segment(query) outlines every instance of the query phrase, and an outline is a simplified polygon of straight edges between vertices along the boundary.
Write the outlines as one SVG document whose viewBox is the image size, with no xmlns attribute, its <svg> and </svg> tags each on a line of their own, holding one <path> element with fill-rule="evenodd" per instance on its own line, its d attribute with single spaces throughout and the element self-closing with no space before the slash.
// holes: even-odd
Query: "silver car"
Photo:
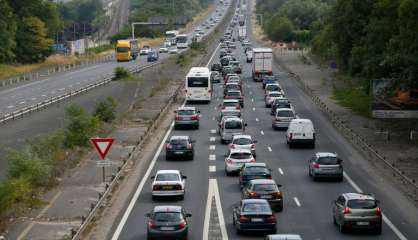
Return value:
<svg viewBox="0 0 418 240">
<path fill-rule="evenodd" d="M 229 146 L 230 149 L 245 149 L 250 150 L 253 156 L 256 157 L 256 145 L 257 141 L 252 139 L 251 135 L 235 135 L 232 140 L 230 145 Z"/>
<path fill-rule="evenodd" d="M 291 120 L 296 119 L 297 117 L 293 109 L 291 108 L 279 108 L 277 109 L 276 110 L 275 115 L 272 121 L 272 127 L 274 130 L 283 129 L 287 129 Z"/>
<path fill-rule="evenodd" d="M 196 108 L 194 107 L 179 107 L 175 112 L 176 116 L 175 114 L 174 128 L 177 129 L 181 126 L 184 127 L 189 127 L 189 126 L 194 128 L 197 129 L 199 128 L 200 111 L 196 110 Z"/>
<path fill-rule="evenodd" d="M 221 137 L 221 143 L 223 144 L 230 143 L 232 140 L 234 135 L 240 135 L 244 134 L 246 125 L 242 119 L 237 117 L 231 117 L 233 118 L 228 118 L 223 121 L 221 121 L 219 133 Z"/>
<path fill-rule="evenodd" d="M 296 234 L 274 234 L 272 235 L 267 235 L 265 240 L 302 240 L 302 237 L 300 235 Z"/>
<path fill-rule="evenodd" d="M 321 152 L 317 152 L 309 161 L 309 177 L 310 175 L 314 181 L 318 178 L 335 178 L 339 181 L 343 181 L 343 169 L 342 160 L 338 158 L 335 153 Z"/>
<path fill-rule="evenodd" d="M 376 200 L 373 195 L 361 193 L 345 193 L 340 195 L 337 199 L 333 201 L 333 220 L 336 225 L 339 226 L 340 232 L 343 233 L 349 230 L 358 229 L 368 229 L 372 230 L 377 234 L 381 234 L 382 230 L 382 212 L 378 205 L 380 200 Z"/>
</svg>

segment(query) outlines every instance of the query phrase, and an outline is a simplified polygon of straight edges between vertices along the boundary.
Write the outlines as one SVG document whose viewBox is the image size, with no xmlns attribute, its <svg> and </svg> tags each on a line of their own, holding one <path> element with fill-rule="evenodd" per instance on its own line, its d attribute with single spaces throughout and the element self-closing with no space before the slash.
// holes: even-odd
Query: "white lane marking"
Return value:
<svg viewBox="0 0 418 240">
<path fill-rule="evenodd" d="M 252 95 L 252 91 L 248 92 L 251 94 L 249 95 Z"/>
<path fill-rule="evenodd" d="M 25 104 L 25 101 L 21 101 L 23 102 L 19 102 L 19 104 Z"/>
<path fill-rule="evenodd" d="M 297 197 L 295 197 L 293 198 L 295 202 L 298 207 L 301 207 L 301 205 Z"/>
<path fill-rule="evenodd" d="M 42 94 L 41 97 L 46 97 L 47 95 L 46 94 Z"/>
<path fill-rule="evenodd" d="M 33 101 L 38 100 L 36 99 L 38 98 L 34 97 L 30 99 Z"/>
<path fill-rule="evenodd" d="M 213 134 L 215 134 L 217 132 L 216 129 L 212 129 L 209 131 Z"/>
<path fill-rule="evenodd" d="M 280 168 L 278 168 L 279 173 L 282 175 L 284 175 L 284 173 L 282 169 Z"/>
<path fill-rule="evenodd" d="M 209 141 L 210 139 L 210 142 L 215 142 L 216 141 L 216 137 L 210 137 Z"/>
<path fill-rule="evenodd" d="M 220 47 L 220 42 L 217 47 L 213 53 L 206 66 L 207 67 L 208 67 L 213 59 L 217 52 Z"/>
<path fill-rule="evenodd" d="M 216 146 L 217 145 L 210 145 L 209 148 L 209 150 L 215 150 Z"/>
<path fill-rule="evenodd" d="M 254 98 L 252 98 L 251 101 L 254 102 Z"/>
<path fill-rule="evenodd" d="M 254 119 L 257 121 L 255 122 L 259 122 L 259 119 L 258 118 Z"/>
<path fill-rule="evenodd" d="M 59 89 L 59 91 L 64 91 L 65 89 L 66 88 L 63 88 Z"/>
<path fill-rule="evenodd" d="M 214 117 L 212 117 L 212 120 L 216 120 L 216 118 Z"/>
<path fill-rule="evenodd" d="M 216 172 L 216 166 L 211 165 L 210 167 L 209 165 L 209 172 Z"/>
<path fill-rule="evenodd" d="M 9 105 L 11 106 L 7 106 L 8 109 L 14 108 L 14 105 Z"/>
<path fill-rule="evenodd" d="M 210 154 L 209 157 L 210 162 L 211 161 L 215 161 L 216 159 L 216 155 L 214 154 Z"/>
<path fill-rule="evenodd" d="M 251 109 L 254 111 L 257 109 L 254 107 Z"/>
<path fill-rule="evenodd" d="M 80 85 L 82 83 L 80 82 L 76 82 L 77 85 Z"/>
<path fill-rule="evenodd" d="M 132 211 L 143 188 L 147 180 L 148 180 L 153 168 L 154 167 L 159 156 L 167 140 L 173 129 L 174 125 L 174 121 L 173 121 L 170 126 L 170 127 L 167 132 L 160 144 L 145 174 L 141 180 L 141 181 L 131 200 L 118 225 L 111 239 L 113 240 L 117 240 L 119 237 L 127 221 L 129 216 Z M 183 102 L 182 106 L 183 108 L 186 102 Z"/>
<path fill-rule="evenodd" d="M 264 134 L 263 130 L 260 131 L 261 135 L 265 135 Z"/>
<path fill-rule="evenodd" d="M 211 212 L 212 199 L 215 198 L 216 206 L 216 210 L 218 215 L 219 223 L 221 230 L 222 239 L 224 240 L 228 240 L 228 238 L 222 207 L 220 197 L 218 186 L 217 179 L 209 179 L 208 198 L 207 198 L 205 214 L 203 230 L 203 236 L 202 240 L 208 240 L 209 238 L 209 227 Z"/>
<path fill-rule="evenodd" d="M 267 147 L 269 152 L 272 152 L 272 148 L 269 146 Z"/>
<path fill-rule="evenodd" d="M 386 217 L 386 215 L 382 213 L 382 216 L 383 220 L 391 229 L 400 240 L 407 240 L 407 239 L 400 231 L 390 220 L 390 219 Z M 343 172 L 343 176 L 357 192 L 361 193 L 363 192 L 360 187 L 356 184 L 346 172 Z"/>
<path fill-rule="evenodd" d="M 217 107 L 215 105 L 214 110 L 217 110 Z"/>
</svg>

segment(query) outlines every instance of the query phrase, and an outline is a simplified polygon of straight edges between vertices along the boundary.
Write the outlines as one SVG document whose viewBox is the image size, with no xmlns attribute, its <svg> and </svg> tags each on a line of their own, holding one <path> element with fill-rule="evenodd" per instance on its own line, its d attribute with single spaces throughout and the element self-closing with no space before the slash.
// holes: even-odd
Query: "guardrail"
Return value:
<svg viewBox="0 0 418 240">
<path fill-rule="evenodd" d="M 114 55 L 107 55 L 100 58 L 90 60 L 82 61 L 78 63 L 64 65 L 60 65 L 52 67 L 42 69 L 32 72 L 24 74 L 17 75 L 9 78 L 4 79 L 0 79 L 0 88 L 3 87 L 16 84 L 22 82 L 40 80 L 41 78 L 50 76 L 56 73 L 60 73 L 80 68 L 87 66 L 110 61 L 114 61 Z"/>
<path fill-rule="evenodd" d="M 418 202 L 418 186 L 415 180 L 410 178 L 405 175 L 403 171 L 397 168 L 395 164 L 388 161 L 386 157 L 380 154 L 378 150 L 374 149 L 372 145 L 366 142 L 365 138 L 358 134 L 346 124 L 344 122 L 341 118 L 330 109 L 328 107 L 314 92 L 314 90 L 307 85 L 301 80 L 300 76 L 294 73 L 288 68 L 283 64 L 280 65 L 290 74 L 292 78 L 296 79 L 301 86 L 304 92 L 308 94 L 315 104 L 321 108 L 326 115 L 331 121 L 335 127 L 337 127 L 340 131 L 356 148 L 360 150 L 368 156 L 373 160 L 382 162 L 384 166 L 388 168 L 392 171 L 392 175 L 399 181 L 405 185 L 407 193 L 411 199 Z M 274 53 L 273 56 L 278 63 L 280 60 Z"/>
<path fill-rule="evenodd" d="M 106 75 L 102 79 L 96 82 L 80 88 L 77 90 L 68 92 L 64 94 L 57 96 L 51 98 L 16 111 L 3 115 L 0 119 L 0 124 L 10 121 L 23 116 L 32 112 L 37 111 L 43 109 L 52 104 L 60 102 L 75 96 L 86 92 L 91 90 L 95 88 L 106 84 L 112 81 L 114 77 L 114 73 Z M 127 69 L 130 73 L 137 73 L 143 70 L 154 66 L 161 63 L 160 62 L 156 62 L 145 66 L 137 66 L 131 67 Z"/>
</svg>

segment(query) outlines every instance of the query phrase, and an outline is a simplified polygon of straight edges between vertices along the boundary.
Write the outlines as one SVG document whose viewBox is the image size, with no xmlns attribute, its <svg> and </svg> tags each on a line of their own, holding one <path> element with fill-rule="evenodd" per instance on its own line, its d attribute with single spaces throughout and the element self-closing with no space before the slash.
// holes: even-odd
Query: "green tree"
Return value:
<svg viewBox="0 0 418 240">
<path fill-rule="evenodd" d="M 15 38 L 16 30 L 17 28 L 15 18 L 13 12 L 11 8 L 5 0 L 0 0 L 0 30 L 1 28 L 0 35 L 0 63 L 5 62 L 10 62 L 14 57 L 14 50 L 16 45 Z"/>
<path fill-rule="evenodd" d="M 292 33 L 294 30 L 294 26 L 291 21 L 287 18 L 285 17 L 281 17 L 277 15 L 272 18 L 266 23 L 268 27 L 266 28 L 268 37 L 274 41 L 283 41 L 287 42 L 292 41 Z"/>
<path fill-rule="evenodd" d="M 98 102 L 95 107 L 94 116 L 95 116 L 99 119 L 104 122 L 110 122 L 114 120 L 116 116 L 115 114 L 117 105 L 117 101 L 112 97 L 109 96 L 103 101 Z"/>
<path fill-rule="evenodd" d="M 71 148 L 78 146 L 87 146 L 92 135 L 96 132 L 99 125 L 99 120 L 97 117 L 93 117 L 86 113 L 82 107 L 72 104 L 66 110 L 66 116 L 68 120 L 67 125 L 65 129 L 65 136 L 64 143 L 66 147 Z"/>
<path fill-rule="evenodd" d="M 32 63 L 42 61 L 51 54 L 51 46 L 53 41 L 47 37 L 47 30 L 44 23 L 40 19 L 36 17 L 29 17 L 21 19 L 23 20 L 18 22 L 18 28 L 16 36 L 17 47 L 16 50 L 16 56 L 19 62 Z"/>
</svg>

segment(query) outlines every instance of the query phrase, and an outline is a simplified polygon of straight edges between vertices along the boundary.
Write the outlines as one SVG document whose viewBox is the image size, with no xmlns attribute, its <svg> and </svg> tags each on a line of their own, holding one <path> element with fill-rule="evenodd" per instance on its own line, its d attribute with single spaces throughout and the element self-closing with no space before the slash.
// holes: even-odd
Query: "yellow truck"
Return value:
<svg viewBox="0 0 418 240">
<path fill-rule="evenodd" d="M 139 51 L 138 42 L 137 40 L 118 40 L 116 46 L 116 58 L 118 62 L 121 61 L 127 61 L 136 60 Z"/>
</svg>

